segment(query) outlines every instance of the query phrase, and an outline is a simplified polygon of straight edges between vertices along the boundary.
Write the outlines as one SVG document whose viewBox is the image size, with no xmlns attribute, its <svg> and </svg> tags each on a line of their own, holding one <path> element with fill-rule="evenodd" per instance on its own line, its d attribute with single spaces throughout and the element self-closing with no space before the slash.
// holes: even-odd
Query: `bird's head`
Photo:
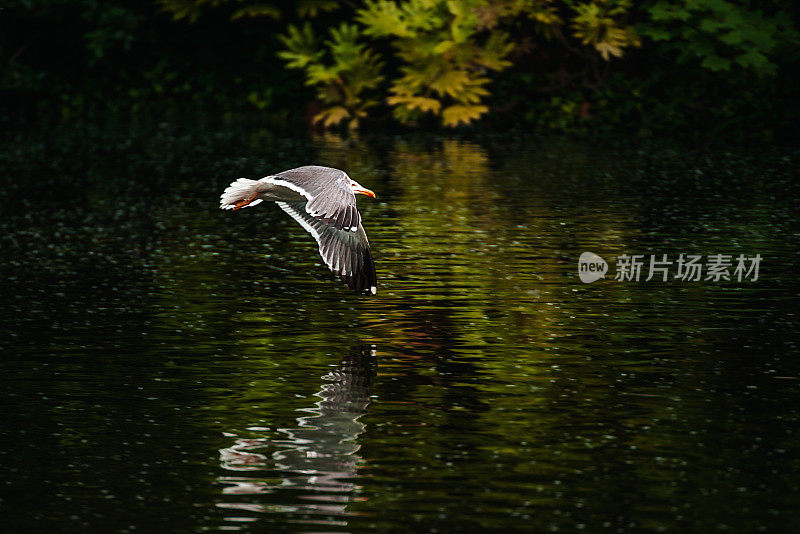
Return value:
<svg viewBox="0 0 800 534">
<path fill-rule="evenodd" d="M 349 183 L 352 190 L 354 194 L 362 194 L 370 197 L 375 199 L 376 196 L 374 192 L 362 186 L 355 181 L 350 179 Z"/>
</svg>

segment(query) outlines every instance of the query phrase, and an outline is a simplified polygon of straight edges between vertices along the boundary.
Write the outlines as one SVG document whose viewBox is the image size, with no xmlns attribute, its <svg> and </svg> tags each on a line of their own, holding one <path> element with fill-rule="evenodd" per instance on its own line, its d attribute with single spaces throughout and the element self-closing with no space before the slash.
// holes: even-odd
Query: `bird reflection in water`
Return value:
<svg viewBox="0 0 800 534">
<path fill-rule="evenodd" d="M 218 477 L 218 481 L 226 486 L 222 493 L 228 496 L 252 496 L 246 499 L 221 501 L 217 507 L 245 512 L 286 514 L 284 520 L 294 523 L 315 524 L 330 526 L 347 526 L 347 504 L 353 500 L 358 487 L 354 482 L 359 461 L 357 437 L 365 431 L 365 425 L 358 420 L 365 412 L 370 400 L 371 389 L 377 370 L 376 349 L 370 345 L 351 346 L 350 353 L 336 368 L 322 377 L 325 381 L 316 395 L 320 399 L 314 406 L 300 410 L 309 414 L 297 418 L 297 428 L 277 429 L 287 439 L 261 438 L 240 438 L 230 447 L 221 450 L 221 467 L 238 474 Z M 237 525 L 259 519 L 252 514 L 242 517 L 226 517 L 226 528 L 235 530 Z M 270 502 L 254 499 L 255 495 L 271 495 Z"/>
</svg>

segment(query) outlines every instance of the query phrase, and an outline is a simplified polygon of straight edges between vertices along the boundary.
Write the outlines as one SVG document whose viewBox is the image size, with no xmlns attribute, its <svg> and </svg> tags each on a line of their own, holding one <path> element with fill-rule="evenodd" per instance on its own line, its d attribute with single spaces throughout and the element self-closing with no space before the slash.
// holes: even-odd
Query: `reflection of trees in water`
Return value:
<svg viewBox="0 0 800 534">
<path fill-rule="evenodd" d="M 278 429 L 285 439 L 261 438 L 237 439 L 233 445 L 220 451 L 222 469 L 238 474 L 218 477 L 219 482 L 226 486 L 222 493 L 230 497 L 217 504 L 222 508 L 251 512 L 290 514 L 297 522 L 330 525 L 346 525 L 347 507 L 358 487 L 354 482 L 360 457 L 357 453 L 360 446 L 355 440 L 365 429 L 365 425 L 358 420 L 367 408 L 377 367 L 375 350 L 370 346 L 351 347 L 350 354 L 341 361 L 337 368 L 321 378 L 326 381 L 315 395 L 321 399 L 314 406 L 300 410 L 308 414 L 297 418 L 298 427 Z M 231 522 L 253 521 L 253 516 L 227 518 Z M 270 495 L 269 502 L 257 496 Z"/>
<path fill-rule="evenodd" d="M 382 401 L 408 403 L 422 389 L 433 385 L 440 394 L 437 398 L 428 397 L 425 401 L 426 408 L 433 409 L 440 416 L 436 423 L 442 427 L 459 428 L 459 432 L 468 434 L 477 428 L 479 416 L 490 409 L 482 400 L 480 392 L 471 382 L 475 379 L 479 370 L 472 357 L 466 357 L 454 350 L 454 340 L 458 339 L 458 329 L 449 310 L 445 309 L 433 309 L 432 302 L 419 299 L 410 299 L 403 303 L 398 303 L 396 309 L 395 328 L 402 330 L 403 339 L 392 347 L 395 357 L 401 363 L 385 362 L 381 370 L 401 379 L 382 382 L 379 395 Z M 444 446 L 438 451 L 442 458 L 448 458 L 454 450 L 451 446 Z M 471 443 L 462 442 L 457 445 L 461 452 L 474 449 Z M 444 442 L 447 438 L 438 435 L 433 441 Z"/>
</svg>

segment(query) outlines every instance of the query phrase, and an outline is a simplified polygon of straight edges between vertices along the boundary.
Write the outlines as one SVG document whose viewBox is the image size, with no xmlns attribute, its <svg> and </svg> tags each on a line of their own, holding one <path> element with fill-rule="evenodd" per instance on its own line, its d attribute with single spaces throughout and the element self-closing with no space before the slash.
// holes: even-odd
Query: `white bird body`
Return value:
<svg viewBox="0 0 800 534">
<path fill-rule="evenodd" d="M 374 198 L 375 194 L 354 181 L 343 171 L 329 167 L 305 166 L 255 180 L 240 178 L 229 185 L 221 195 L 220 208 L 235 210 L 256 205 L 264 201 L 274 201 L 314 237 L 318 244 L 320 254 L 328 267 L 354 291 L 376 293 L 376 275 L 368 240 L 361 223 L 361 217 L 356 207 L 355 194 L 364 194 Z"/>
</svg>

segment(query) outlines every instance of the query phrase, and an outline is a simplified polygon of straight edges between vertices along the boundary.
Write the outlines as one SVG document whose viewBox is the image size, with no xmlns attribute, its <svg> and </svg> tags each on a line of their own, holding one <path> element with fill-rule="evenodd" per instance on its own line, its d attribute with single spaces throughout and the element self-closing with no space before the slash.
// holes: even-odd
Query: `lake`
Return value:
<svg viewBox="0 0 800 534">
<path fill-rule="evenodd" d="M 800 228 L 797 149 L 672 147 L 655 141 L 545 139 L 517 132 L 453 137 L 429 134 L 295 135 L 234 120 L 165 119 L 27 129 L 3 133 L 0 238 L 3 310 L 0 314 L 2 521 L 8 531 L 27 532 L 556 532 L 790 532 L 800 530 L 800 327 L 798 319 Z M 234 212 L 218 210 L 218 196 L 234 178 L 263 176 L 307 163 L 339 167 L 378 196 L 358 200 L 378 271 L 378 295 L 356 296 L 329 274 L 309 234 L 271 203 Z M 608 263 L 605 277 L 588 284 L 580 280 L 579 256 L 590 251 Z M 641 271 L 625 270 L 625 257 L 639 262 Z M 702 270 L 685 277 L 690 256 Z"/>
</svg>

